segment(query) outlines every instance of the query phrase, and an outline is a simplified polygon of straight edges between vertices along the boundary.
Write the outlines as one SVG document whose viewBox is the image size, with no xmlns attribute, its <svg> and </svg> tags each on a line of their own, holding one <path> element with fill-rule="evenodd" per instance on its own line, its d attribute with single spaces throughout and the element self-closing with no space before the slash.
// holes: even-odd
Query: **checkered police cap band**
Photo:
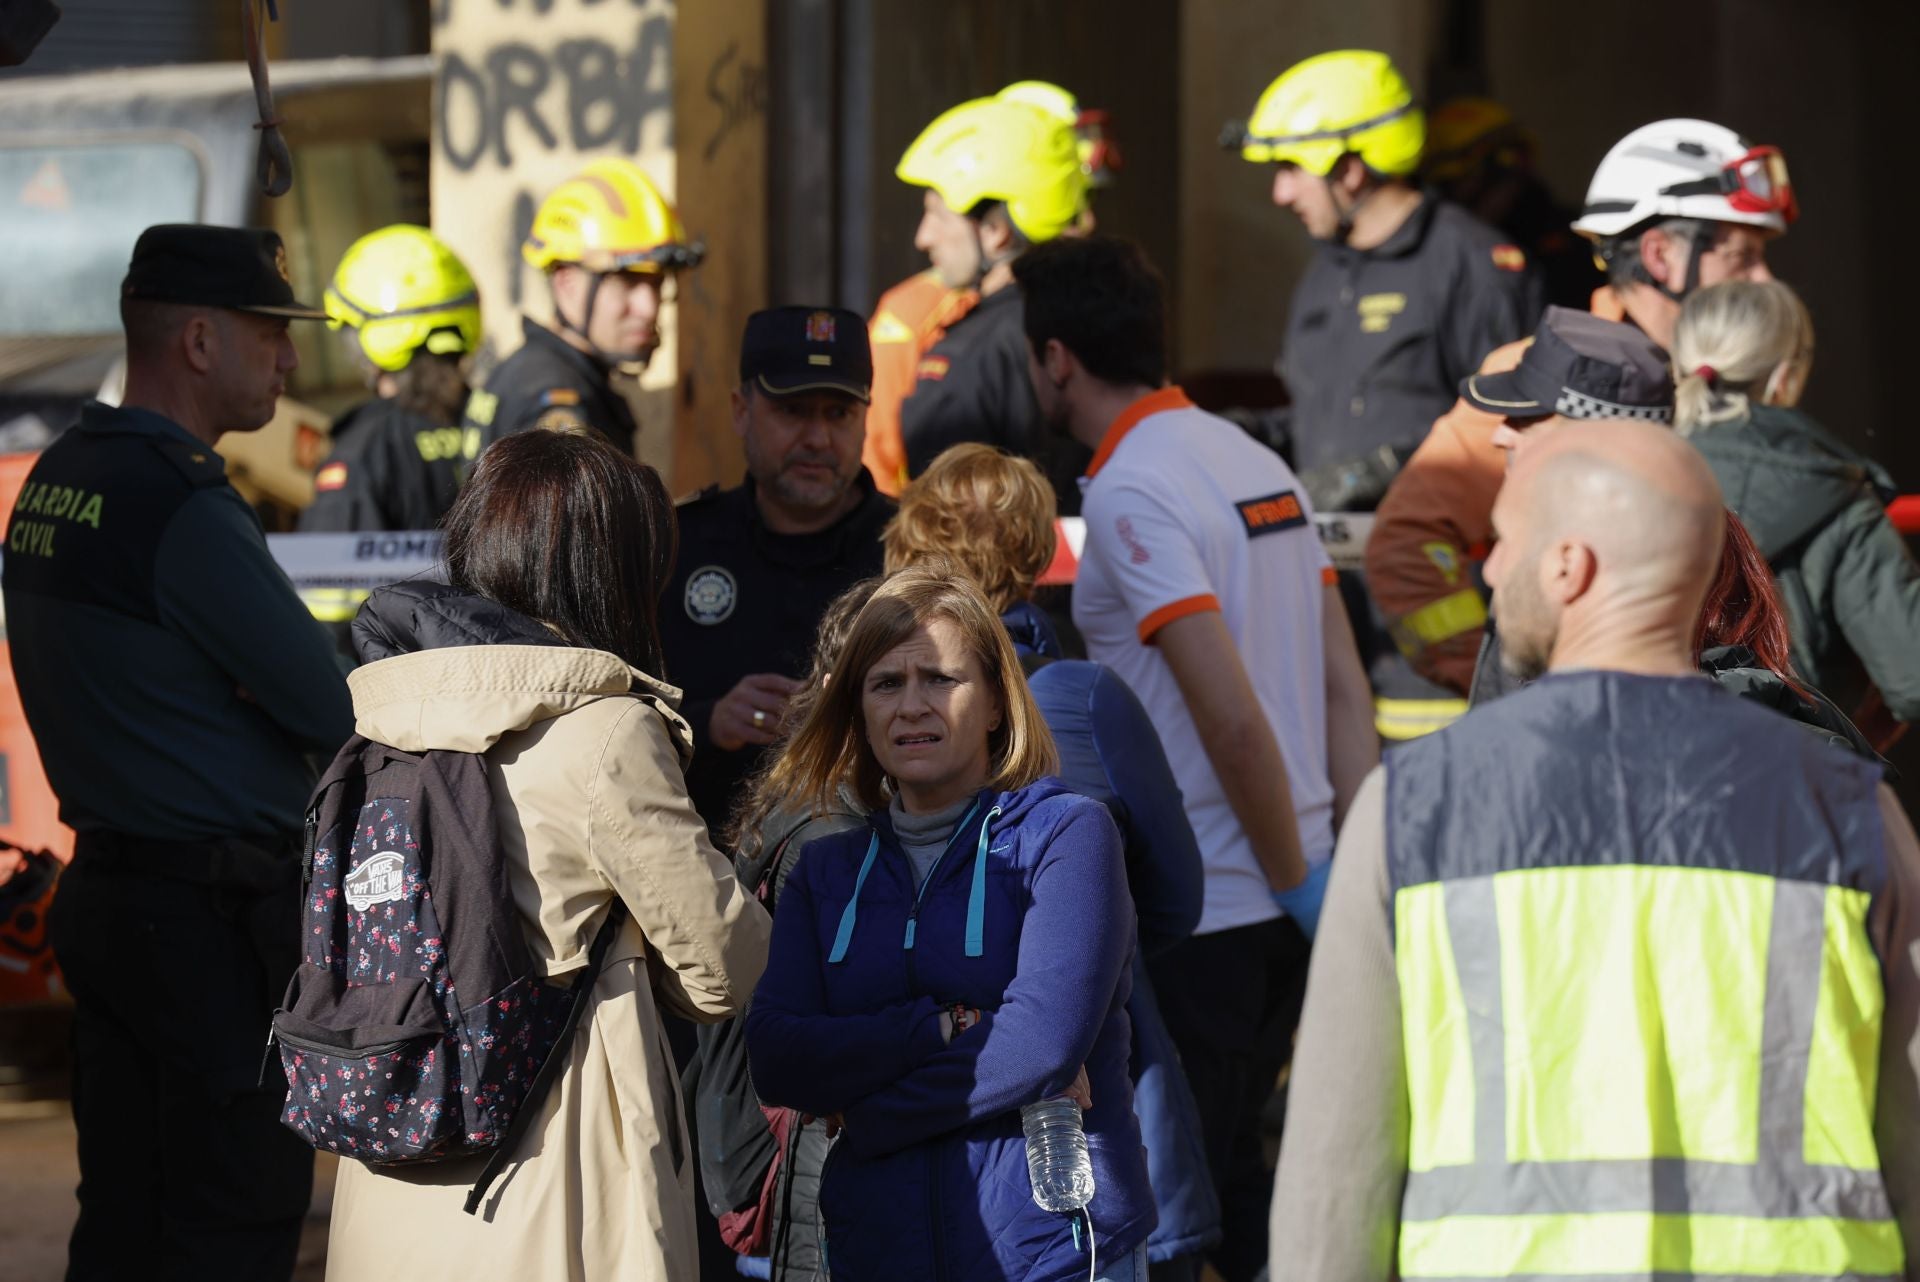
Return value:
<svg viewBox="0 0 1920 1282">
<path fill-rule="evenodd" d="M 1566 418 L 1579 420 L 1624 419 L 1661 423 L 1671 423 L 1674 409 L 1669 405 L 1653 406 L 1631 406 L 1615 403 L 1583 393 L 1571 388 L 1562 387 L 1555 403 L 1555 413 Z"/>
</svg>

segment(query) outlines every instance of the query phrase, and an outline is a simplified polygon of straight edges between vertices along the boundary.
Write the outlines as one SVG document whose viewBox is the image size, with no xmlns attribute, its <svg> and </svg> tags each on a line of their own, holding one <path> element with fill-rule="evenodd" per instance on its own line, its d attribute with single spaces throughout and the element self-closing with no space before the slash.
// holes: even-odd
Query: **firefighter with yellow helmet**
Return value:
<svg viewBox="0 0 1920 1282">
<path fill-rule="evenodd" d="M 1248 161 L 1274 166 L 1272 202 L 1294 213 L 1321 247 L 1292 296 L 1279 368 L 1292 403 L 1272 442 L 1285 448 L 1318 508 L 1344 510 L 1371 509 L 1396 471 L 1489 350 L 1529 334 L 1544 304 L 1524 251 L 1462 209 L 1422 190 L 1414 181 L 1425 139 L 1425 120 L 1408 84 L 1386 54 L 1346 49 L 1309 58 L 1278 77 L 1261 96 L 1250 120 L 1222 137 Z"/>
<path fill-rule="evenodd" d="M 954 319 L 917 361 L 913 391 L 900 406 L 900 431 L 907 472 L 915 475 L 943 450 L 960 442 L 981 441 L 1041 462 L 1048 469 L 1064 511 L 1078 511 L 1077 478 L 1088 457 L 1077 447 L 1059 448 L 1040 415 L 1028 380 L 1023 311 L 1010 264 L 1029 246 L 1068 233 L 1082 223 L 1089 183 L 1073 121 L 1028 99 L 1003 95 L 967 101 L 937 117 L 910 145 L 895 170 L 901 181 L 924 189 L 923 214 L 914 240 L 948 290 L 974 292 L 979 300 Z"/>
<path fill-rule="evenodd" d="M 874 369 L 863 459 L 881 492 L 898 496 L 909 478 L 901 424 L 901 404 L 915 389 L 919 359 L 980 301 L 971 287 L 952 288 L 931 266 L 883 292 L 868 324 Z M 995 96 L 1001 100 L 1025 102 L 1046 111 L 1074 129 L 1081 166 L 1090 190 L 1107 187 L 1121 163 L 1119 149 L 1111 135 L 1107 111 L 1081 107 L 1071 91 L 1050 82 L 1031 80 L 1009 84 Z M 1069 235 L 1092 232 L 1094 221 L 1091 204 L 1085 204 Z"/>
<path fill-rule="evenodd" d="M 449 247 L 426 228 L 399 223 L 356 240 L 343 257 L 323 298 L 330 326 L 351 332 L 354 353 L 367 371 L 375 396 L 334 423 L 332 450 L 315 475 L 315 498 L 298 523 L 302 533 L 432 529 L 454 501 L 461 469 L 477 448 L 479 433 L 462 429 L 462 416 L 469 398 L 466 367 L 481 338 L 481 315 L 476 285 L 467 267 Z M 317 619 L 334 626 L 342 639 L 366 592 L 343 589 L 309 589 L 302 596 Z"/>
<path fill-rule="evenodd" d="M 613 374 L 638 375 L 659 345 L 661 307 L 668 278 L 701 263 L 705 246 L 689 239 L 676 211 L 639 166 L 621 157 L 595 160 L 554 190 L 539 207 L 521 253 L 526 262 L 548 276 L 555 323 L 550 327 L 523 316 L 524 344 L 499 366 L 469 405 L 467 423 L 481 431 L 481 448 L 500 437 L 527 428 L 600 433 L 623 451 L 631 450 L 637 426 L 629 406 L 613 382 Z"/>
</svg>

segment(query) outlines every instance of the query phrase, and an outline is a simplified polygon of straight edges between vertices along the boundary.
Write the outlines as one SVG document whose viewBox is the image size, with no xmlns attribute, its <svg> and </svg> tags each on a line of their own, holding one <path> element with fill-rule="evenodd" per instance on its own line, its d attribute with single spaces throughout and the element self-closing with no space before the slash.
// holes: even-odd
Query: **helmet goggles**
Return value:
<svg viewBox="0 0 1920 1282">
<path fill-rule="evenodd" d="M 1713 195 L 1723 196 L 1734 210 L 1751 214 L 1777 214 L 1787 223 L 1793 223 L 1798 217 L 1797 200 L 1783 153 L 1775 146 L 1756 146 L 1726 165 L 1715 174 L 1671 185 L 1662 189 L 1661 194 L 1670 196 Z"/>
</svg>

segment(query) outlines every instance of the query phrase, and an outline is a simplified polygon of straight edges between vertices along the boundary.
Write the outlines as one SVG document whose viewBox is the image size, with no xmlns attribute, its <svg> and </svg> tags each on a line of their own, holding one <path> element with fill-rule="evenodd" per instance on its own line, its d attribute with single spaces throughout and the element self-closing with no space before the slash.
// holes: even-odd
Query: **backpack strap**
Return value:
<svg viewBox="0 0 1920 1282">
<path fill-rule="evenodd" d="M 475 1214 L 489 1187 L 507 1164 L 530 1120 L 538 1114 L 548 1089 L 561 1070 L 575 1032 L 587 1005 L 608 951 L 626 916 L 626 905 L 615 896 L 604 923 L 591 947 L 586 966 L 575 982 L 572 999 L 566 1020 L 551 1050 L 532 1081 L 518 1111 L 468 1194 L 463 1208 L 468 1215 Z"/>
</svg>

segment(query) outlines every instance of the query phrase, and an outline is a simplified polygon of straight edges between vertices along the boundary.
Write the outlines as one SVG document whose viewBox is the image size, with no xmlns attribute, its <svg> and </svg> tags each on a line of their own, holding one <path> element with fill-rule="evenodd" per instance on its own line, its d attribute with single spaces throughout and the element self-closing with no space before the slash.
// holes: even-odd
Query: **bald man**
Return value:
<svg viewBox="0 0 1920 1282">
<path fill-rule="evenodd" d="M 1618 423 L 1556 425 L 1519 455 L 1493 510 L 1501 541 L 1488 569 L 1512 670 L 1535 683 L 1391 754 L 1361 788 L 1340 839 L 1308 985 L 1273 1208 L 1271 1276 L 1317 1282 L 1519 1275 L 1911 1277 L 1920 1221 L 1920 1077 L 1912 1050 L 1920 1001 L 1920 842 L 1874 766 L 1719 688 L 1693 666 L 1690 635 L 1723 538 L 1721 496 L 1702 458 L 1663 427 Z"/>
</svg>

